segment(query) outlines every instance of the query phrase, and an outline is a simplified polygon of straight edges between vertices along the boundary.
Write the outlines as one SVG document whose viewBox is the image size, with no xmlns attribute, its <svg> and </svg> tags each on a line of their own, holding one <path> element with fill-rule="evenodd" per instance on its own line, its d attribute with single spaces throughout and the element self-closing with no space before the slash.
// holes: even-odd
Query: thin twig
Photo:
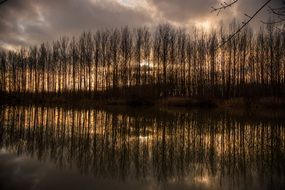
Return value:
<svg viewBox="0 0 285 190">
<path fill-rule="evenodd" d="M 273 0 L 269 0 L 263 4 L 252 16 L 248 16 L 248 15 L 246 16 L 250 18 L 245 22 L 243 22 L 242 26 L 234 33 L 231 35 L 230 36 L 230 37 L 219 45 L 219 47 L 223 46 L 225 44 L 235 37 L 247 24 L 248 26 L 248 24 L 261 10 L 266 6 L 268 6 L 266 5 L 272 1 Z"/>
<path fill-rule="evenodd" d="M 280 16 L 285 17 L 285 6 L 277 8 L 273 8 L 269 6 L 270 11 L 274 14 Z"/>
<path fill-rule="evenodd" d="M 273 8 L 269 6 L 268 5 L 269 9 L 269 12 L 272 14 L 277 16 L 277 19 L 273 20 L 274 21 L 270 21 L 264 22 L 266 21 L 261 20 L 261 23 L 268 25 L 272 25 L 279 24 L 285 22 L 285 5 L 280 7 L 274 8 Z M 279 29 L 278 27 L 274 26 L 275 28 Z M 284 2 L 285 4 L 285 1 Z"/>
<path fill-rule="evenodd" d="M 238 0 L 234 0 L 232 3 L 228 3 L 224 2 L 220 4 L 220 7 L 210 7 L 212 8 L 211 12 L 217 12 L 217 15 L 219 15 L 220 11 L 232 6 L 234 4 L 238 2 Z"/>
</svg>

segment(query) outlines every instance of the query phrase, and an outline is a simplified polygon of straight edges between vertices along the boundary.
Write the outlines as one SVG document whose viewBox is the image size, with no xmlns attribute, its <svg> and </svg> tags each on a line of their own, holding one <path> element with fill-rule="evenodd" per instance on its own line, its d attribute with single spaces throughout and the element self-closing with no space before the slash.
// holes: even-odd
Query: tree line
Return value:
<svg viewBox="0 0 285 190">
<path fill-rule="evenodd" d="M 52 93 L 61 94 L 65 93 L 72 94 L 79 93 L 94 94 L 102 92 L 109 92 L 109 95 L 127 94 L 129 89 L 133 89 L 141 95 L 154 91 L 155 97 L 168 96 L 213 97 L 226 98 L 248 96 L 283 96 L 285 92 L 285 37 L 284 32 L 269 25 L 264 29 L 255 32 L 249 27 L 239 33 L 224 45 L 220 46 L 238 27 L 234 22 L 228 29 L 222 26 L 219 30 L 208 32 L 196 29 L 189 31 L 166 24 L 157 26 L 154 30 L 146 27 L 134 28 L 125 27 L 119 28 L 99 30 L 94 33 L 84 32 L 78 37 L 62 37 L 58 40 L 51 43 L 43 43 L 39 46 L 35 46 L 28 48 L 23 48 L 18 51 L 0 51 L 0 88 L 3 93 Z"/>
</svg>

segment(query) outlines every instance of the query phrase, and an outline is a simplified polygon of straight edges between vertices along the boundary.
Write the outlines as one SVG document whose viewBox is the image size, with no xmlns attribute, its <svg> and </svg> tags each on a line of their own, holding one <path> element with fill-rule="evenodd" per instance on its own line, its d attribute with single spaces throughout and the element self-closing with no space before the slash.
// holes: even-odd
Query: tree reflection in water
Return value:
<svg viewBox="0 0 285 190">
<path fill-rule="evenodd" d="M 182 183 L 199 185 L 222 189 L 242 189 L 251 187 L 276 188 L 284 189 L 285 155 L 285 122 L 281 119 L 258 119 L 232 116 L 226 112 L 206 111 L 195 111 L 170 113 L 126 114 L 122 112 L 109 112 L 92 109 L 83 109 L 79 110 L 73 109 L 38 107 L 6 107 L 1 110 L 0 123 L 0 148 L 20 155 L 24 154 L 42 161 L 53 162 L 60 168 L 75 168 L 85 175 L 93 175 L 98 178 L 106 179 L 133 180 L 144 182 L 152 181 L 158 184 L 171 184 Z"/>
</svg>

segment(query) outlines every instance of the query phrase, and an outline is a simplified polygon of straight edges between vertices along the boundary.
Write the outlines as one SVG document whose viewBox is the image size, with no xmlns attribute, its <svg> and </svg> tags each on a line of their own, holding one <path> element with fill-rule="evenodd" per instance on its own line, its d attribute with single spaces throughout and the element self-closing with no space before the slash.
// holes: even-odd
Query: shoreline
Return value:
<svg viewBox="0 0 285 190">
<path fill-rule="evenodd" d="M 170 108 L 183 108 L 187 109 L 196 108 L 207 109 L 216 108 L 220 109 L 251 110 L 265 109 L 272 110 L 285 110 L 285 98 L 275 97 L 270 97 L 246 98 L 240 97 L 227 99 L 209 98 L 181 97 L 169 97 L 157 98 L 149 99 L 151 98 L 129 97 L 124 98 L 120 97 L 101 97 L 96 95 L 92 96 L 87 95 L 82 97 L 71 95 L 59 95 L 51 94 L 53 95 L 45 94 L 4 94 L 2 93 L 0 97 L 0 105 L 27 105 L 50 106 L 75 107 L 84 108 L 97 108 L 109 106 L 145 107 Z"/>
</svg>

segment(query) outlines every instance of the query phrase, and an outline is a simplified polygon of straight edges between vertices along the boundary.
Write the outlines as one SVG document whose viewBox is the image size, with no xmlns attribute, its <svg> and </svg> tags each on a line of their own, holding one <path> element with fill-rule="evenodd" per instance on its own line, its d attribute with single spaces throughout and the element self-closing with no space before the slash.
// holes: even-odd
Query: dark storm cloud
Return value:
<svg viewBox="0 0 285 190">
<path fill-rule="evenodd" d="M 78 29 L 82 30 L 86 29 L 89 30 L 96 29 L 104 27 L 113 27 L 125 25 L 132 25 L 130 26 L 145 24 L 151 21 L 150 20 L 149 16 L 143 12 L 139 10 L 135 10 L 125 7 L 114 1 L 107 0 L 94 1 L 90 1 L 86 0 L 82 1 L 75 0 L 61 1 L 51 0 L 53 1 L 48 1 L 42 6 L 44 11 L 47 10 L 45 13 L 46 17 L 44 18 L 48 21 L 52 21 L 53 30 L 63 32 L 65 32 L 67 27 L 72 32 L 77 31 Z"/>
<path fill-rule="evenodd" d="M 217 4 L 217 0 L 166 0 L 149 0 L 150 3 L 155 7 L 157 11 L 161 12 L 162 14 L 166 19 L 178 22 L 182 22 L 186 21 L 190 19 L 195 19 L 198 17 L 203 17 L 208 15 L 210 11 L 210 7 L 216 4 Z"/>
<path fill-rule="evenodd" d="M 63 1 L 53 0 L 9 0 L 0 7 L 0 46 L 6 48 L 9 46 L 22 46 L 34 44 L 37 44 L 42 41 L 53 40 L 62 35 L 76 35 L 85 30 L 94 30 L 100 28 L 112 27 L 128 25 L 133 26 L 144 24 L 148 24 L 151 22 L 151 18 L 141 10 L 133 9 L 122 5 L 115 1 L 107 0 L 67 0 Z"/>
<path fill-rule="evenodd" d="M 211 6 L 217 7 L 222 1 L 231 2 L 231 0 L 79 0 L 9 0 L 0 6 L 0 48 L 12 48 L 16 46 L 24 46 L 38 44 L 44 41 L 49 41 L 57 39 L 63 35 L 71 36 L 80 34 L 83 30 L 94 30 L 102 28 L 118 27 L 126 25 L 134 26 L 149 25 L 155 25 L 161 22 L 168 22 L 187 27 L 205 21 L 210 22 L 211 26 L 214 26 L 221 22 L 225 24 L 229 23 L 235 18 L 239 22 L 245 19 L 244 13 L 251 15 L 267 0 L 241 0 L 229 9 L 221 11 L 219 16 L 211 12 Z M 252 24 L 255 26 L 260 25 L 260 20 L 267 20 L 270 15 L 267 8 L 260 13 Z M 285 0 L 272 0 L 269 6 L 277 7 L 283 4 Z M 141 6 L 131 6 L 141 3 L 145 3 Z"/>
<path fill-rule="evenodd" d="M 19 38 L 18 38 L 22 33 L 23 32 L 21 26 L 21 20 L 27 18 L 32 18 L 36 13 L 33 4 L 31 4 L 31 1 L 15 0 L 11 1 L 9 1 L 1 5 L 0 10 L 0 43 L 2 43 L 13 44 L 13 43 L 21 45 L 25 45 L 25 43 Z"/>
<path fill-rule="evenodd" d="M 225 23 L 231 22 L 233 19 L 237 19 L 239 22 L 247 18 L 243 14 L 253 15 L 257 9 L 263 5 L 267 0 L 240 0 L 231 7 L 221 11 L 218 18 L 215 13 L 211 13 L 211 7 L 219 7 L 221 3 L 225 2 L 229 3 L 235 0 L 148 0 L 152 6 L 154 6 L 159 13 L 167 20 L 173 21 L 179 23 L 184 24 L 189 21 L 192 21 L 196 19 L 209 19 L 213 22 L 222 21 Z M 274 16 L 269 13 L 269 7 L 265 7 L 257 17 L 258 23 L 261 20 L 266 20 L 270 16 Z M 284 6 L 284 0 L 272 0 L 269 5 L 271 7 L 277 7 Z"/>
</svg>

